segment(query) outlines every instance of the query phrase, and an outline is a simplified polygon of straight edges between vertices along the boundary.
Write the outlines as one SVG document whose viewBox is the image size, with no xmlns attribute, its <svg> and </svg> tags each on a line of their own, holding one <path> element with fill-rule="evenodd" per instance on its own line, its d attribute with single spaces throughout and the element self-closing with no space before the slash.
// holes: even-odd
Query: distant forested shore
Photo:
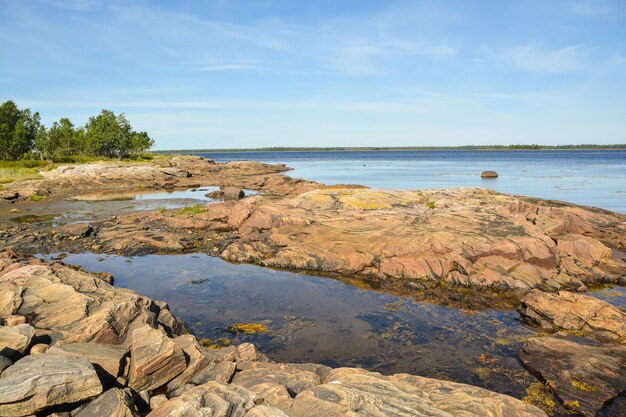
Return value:
<svg viewBox="0 0 626 417">
<path fill-rule="evenodd" d="M 399 147 L 271 147 L 249 148 L 224 148 L 202 149 L 157 150 L 151 151 L 154 153 L 169 154 L 174 153 L 192 153 L 225 152 L 283 152 L 326 151 L 399 151 L 432 150 L 617 150 L 626 149 L 626 144 L 612 144 L 602 145 L 590 144 L 568 145 L 539 145 L 535 144 L 525 145 L 515 145 L 476 145 L 454 146 L 421 146 Z"/>
</svg>

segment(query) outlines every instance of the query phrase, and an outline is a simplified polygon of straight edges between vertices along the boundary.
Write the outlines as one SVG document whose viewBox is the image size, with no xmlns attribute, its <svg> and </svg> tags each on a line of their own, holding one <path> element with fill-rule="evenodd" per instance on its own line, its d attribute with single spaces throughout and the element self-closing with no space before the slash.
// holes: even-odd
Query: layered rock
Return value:
<svg viewBox="0 0 626 417">
<path fill-rule="evenodd" d="M 418 415 L 439 416 L 518 416 L 522 417 L 545 416 L 543 412 L 531 406 L 507 396 L 467 385 L 404 374 L 386 376 L 357 369 L 340 368 L 332 370 L 322 384 L 296 395 L 288 414 L 295 417 L 305 417 L 313 413 L 329 417 L 340 416 L 414 416 Z"/>
<path fill-rule="evenodd" d="M 31 317 L 28 325 L 48 331 L 52 342 L 62 341 L 67 343 L 90 342 L 108 344 L 125 344 L 130 331 L 146 324 L 152 327 L 171 328 L 171 321 L 164 326 L 159 322 L 159 317 L 166 317 L 161 307 L 148 298 L 142 297 L 129 290 L 114 287 L 100 278 L 97 274 L 91 274 L 56 263 L 49 264 L 36 260 L 20 263 L 5 252 L 4 259 L 0 259 L 5 266 L 0 271 L 0 285 L 3 289 L 0 298 L 0 320 L 15 314 Z M 176 329 L 185 328 L 181 323 Z"/>
<path fill-rule="evenodd" d="M 577 411 L 586 416 L 594 416 L 611 400 L 626 391 L 626 346 L 613 344 L 602 344 L 591 342 L 585 342 L 559 337 L 538 337 L 529 339 L 523 346 L 519 355 L 524 365 L 537 375 L 553 389 L 559 399 L 568 409 Z"/>
<path fill-rule="evenodd" d="M 626 313 L 606 302 L 593 297 L 563 291 L 556 293 L 548 293 L 537 290 L 533 290 L 524 297 L 518 310 L 522 316 L 530 322 L 536 324 L 549 331 L 565 330 L 582 335 L 587 335 L 599 341 L 626 342 Z"/>
<path fill-rule="evenodd" d="M 239 238 L 229 240 L 221 250 L 220 256 L 231 261 L 256 263 L 267 266 L 354 275 L 381 280 L 396 278 L 406 281 L 433 282 L 500 288 L 531 289 L 585 288 L 583 283 L 613 281 L 626 269 L 626 263 L 612 258 L 612 252 L 606 244 L 619 246 L 626 243 L 625 216 L 614 213 L 595 211 L 576 206 L 554 207 L 530 203 L 521 199 L 481 189 L 430 190 L 421 192 L 359 189 L 319 189 L 290 198 L 269 200 L 258 198 L 208 205 L 206 213 L 196 217 L 210 222 L 205 227 L 215 230 L 229 231 Z"/>
<path fill-rule="evenodd" d="M 92 365 L 86 359 L 52 354 L 43 354 L 41 355 L 24 357 L 2 372 L 0 379 L 0 415 L 8 417 L 30 415 L 53 406 L 63 404 L 71 404 L 90 399 L 102 393 L 102 386 Z"/>
<path fill-rule="evenodd" d="M 379 416 L 392 411 L 399 415 L 416 415 L 426 409 L 434 415 L 500 415 L 545 416 L 541 411 L 508 396 L 461 384 L 400 375 L 387 377 L 361 370 L 343 368 L 338 370 L 315 364 L 279 364 L 270 362 L 249 343 L 210 351 L 201 347 L 192 335 L 177 335 L 170 331 L 178 327 L 166 304 L 138 296 L 131 291 L 115 288 L 94 274 L 57 264 L 31 260 L 17 262 L 9 252 L 0 256 L 0 284 L 8 290 L 2 293 L 2 319 L 20 315 L 29 321 L 11 327 L 32 326 L 40 338 L 47 339 L 51 346 L 45 345 L 47 352 L 29 356 L 28 348 L 18 354 L 23 357 L 14 364 L 8 359 L 1 359 L 4 369 L 0 375 L 0 416 L 25 416 L 35 413 L 70 412 L 74 416 L 110 415 L 115 416 L 134 416 L 152 409 L 150 416 L 239 416 L 246 417 L 325 416 L 340 415 Z"/>
</svg>

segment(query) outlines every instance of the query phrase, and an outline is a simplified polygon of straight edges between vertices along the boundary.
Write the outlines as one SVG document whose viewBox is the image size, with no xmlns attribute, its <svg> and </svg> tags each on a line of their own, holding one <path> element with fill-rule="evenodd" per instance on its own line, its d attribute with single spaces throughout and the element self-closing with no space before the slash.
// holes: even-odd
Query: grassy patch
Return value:
<svg viewBox="0 0 626 417">
<path fill-rule="evenodd" d="M 47 196 L 38 194 L 30 195 L 28 199 L 31 201 L 40 201 L 46 198 L 47 198 Z"/>
<path fill-rule="evenodd" d="M 268 329 L 266 325 L 259 323 L 237 323 L 232 325 L 228 326 L 227 331 L 231 333 L 237 334 L 241 333 L 248 334 L 267 333 Z"/>
<path fill-rule="evenodd" d="M 195 206 L 190 206 L 178 209 L 176 212 L 177 215 L 193 215 L 203 213 L 207 211 L 206 207 L 202 205 L 193 205 Z"/>
<path fill-rule="evenodd" d="M 32 179 L 39 179 L 43 177 L 39 173 L 39 168 L 14 167 L 16 168 L 2 167 L 0 169 L 0 184 Z"/>
<path fill-rule="evenodd" d="M 436 207 L 436 202 L 434 201 L 428 201 L 427 200 L 426 205 L 429 209 L 435 209 Z"/>
</svg>

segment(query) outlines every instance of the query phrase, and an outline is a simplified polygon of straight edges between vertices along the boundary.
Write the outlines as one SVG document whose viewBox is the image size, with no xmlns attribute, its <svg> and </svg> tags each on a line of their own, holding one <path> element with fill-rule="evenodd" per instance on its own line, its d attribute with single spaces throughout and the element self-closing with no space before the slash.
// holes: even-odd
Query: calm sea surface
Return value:
<svg viewBox="0 0 626 417">
<path fill-rule="evenodd" d="M 419 189 L 465 187 L 484 187 L 511 194 L 566 201 L 626 213 L 626 150 L 554 151 L 486 151 L 444 150 L 440 151 L 336 151 L 288 152 L 202 153 L 198 154 L 218 161 L 255 160 L 271 163 L 284 163 L 295 169 L 289 175 L 322 182 L 327 184 L 350 183 L 366 185 L 374 188 L 401 189 Z M 496 170 L 500 176 L 494 180 L 482 180 L 479 174 L 485 170 Z"/>
</svg>

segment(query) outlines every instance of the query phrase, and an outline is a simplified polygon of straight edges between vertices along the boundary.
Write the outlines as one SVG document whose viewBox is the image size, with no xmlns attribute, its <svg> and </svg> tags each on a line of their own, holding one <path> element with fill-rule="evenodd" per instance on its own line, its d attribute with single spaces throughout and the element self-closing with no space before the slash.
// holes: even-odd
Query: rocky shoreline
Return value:
<svg viewBox="0 0 626 417">
<path fill-rule="evenodd" d="M 248 162 L 218 164 L 200 157 L 174 157 L 147 164 L 101 164 L 61 168 L 43 174 L 43 179 L 9 184 L 0 191 L 0 237 L 5 244 L 0 261 L 0 280 L 4 289 L 0 297 L 0 368 L 0 415 L 213 415 L 218 416 L 449 415 L 546 415 L 537 408 L 593 416 L 626 392 L 626 315 L 623 310 L 582 293 L 597 285 L 624 285 L 626 274 L 626 216 L 604 210 L 507 195 L 480 189 L 413 191 L 372 190 L 354 185 L 329 186 L 286 176 L 287 167 Z M 517 306 L 522 318 L 541 333 L 525 342 L 519 359 L 539 380 L 538 391 L 528 392 L 527 403 L 483 389 L 446 381 L 401 374 L 386 376 L 358 369 L 332 369 L 318 364 L 274 364 L 249 344 L 214 350 L 204 349 L 164 304 L 109 285 L 111 277 L 80 271 L 58 262 L 48 263 L 28 257 L 40 253 L 85 251 L 128 254 L 203 252 L 226 260 L 359 280 L 380 289 L 447 304 L 457 302 L 473 307 Z M 127 212 L 83 222 L 51 227 L 6 221 L 24 209 L 44 213 L 47 204 L 97 189 L 173 189 L 200 185 L 243 188 L 260 191 L 260 195 L 198 207 L 191 211 L 166 210 Z"/>
<path fill-rule="evenodd" d="M 57 262 L 49 263 L 34 259 L 19 259 L 10 250 L 0 253 L 0 284 L 4 288 L 0 301 L 0 340 L 2 371 L 0 375 L 0 416 L 48 415 L 63 416 L 272 416 L 347 416 L 351 415 L 398 416 L 430 415 L 435 416 L 545 416 L 542 411 L 514 398 L 467 385 L 403 374 L 388 376 L 353 368 L 332 369 L 324 365 L 272 363 L 249 343 L 218 349 L 205 349 L 169 311 L 167 305 L 110 285 L 102 276 L 68 267 Z"/>
</svg>

